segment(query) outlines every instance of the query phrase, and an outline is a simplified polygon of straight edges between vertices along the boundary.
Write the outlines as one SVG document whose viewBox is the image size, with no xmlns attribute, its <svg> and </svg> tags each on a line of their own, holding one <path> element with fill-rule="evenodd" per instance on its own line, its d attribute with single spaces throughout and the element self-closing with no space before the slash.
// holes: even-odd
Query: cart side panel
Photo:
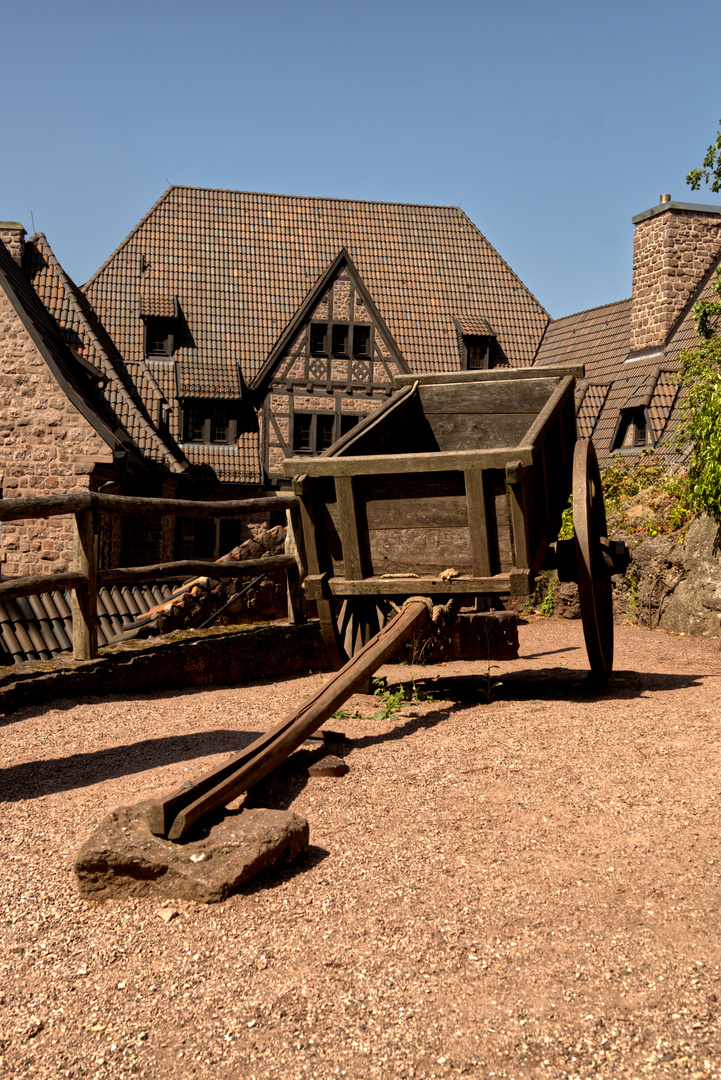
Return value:
<svg viewBox="0 0 721 1080">
<path fill-rule="evenodd" d="M 338 574 L 343 575 L 344 569 L 340 525 L 334 477 L 311 477 L 312 524 L 318 556 L 318 569 L 320 573 Z"/>
<path fill-rule="evenodd" d="M 491 574 L 508 573 L 514 566 L 514 556 L 505 475 L 502 470 L 483 470 L 486 511 L 486 520 Z"/>
<path fill-rule="evenodd" d="M 558 378 L 548 377 L 535 380 L 422 386 L 419 395 L 423 410 L 440 450 L 488 449 L 522 444 L 525 435 L 558 385 Z"/>
<path fill-rule="evenodd" d="M 453 567 L 464 573 L 470 573 L 472 562 L 463 473 L 457 472 L 442 472 L 357 477 L 355 481 L 356 503 L 364 569 L 370 575 L 407 572 L 434 574 Z"/>
</svg>

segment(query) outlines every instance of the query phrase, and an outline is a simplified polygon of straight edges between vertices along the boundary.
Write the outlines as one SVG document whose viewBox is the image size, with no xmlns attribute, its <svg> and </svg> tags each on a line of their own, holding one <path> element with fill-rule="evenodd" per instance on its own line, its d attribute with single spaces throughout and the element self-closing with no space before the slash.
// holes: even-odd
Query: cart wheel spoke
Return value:
<svg viewBox="0 0 721 1080">
<path fill-rule="evenodd" d="M 593 676 L 605 680 L 612 671 L 614 642 L 612 588 L 610 579 L 599 575 L 598 570 L 602 560 L 600 541 L 608 536 L 602 487 L 595 450 L 590 440 L 578 440 L 575 447 L 573 465 L 573 518 L 576 543 L 576 562 L 582 622 L 587 652 Z"/>
</svg>

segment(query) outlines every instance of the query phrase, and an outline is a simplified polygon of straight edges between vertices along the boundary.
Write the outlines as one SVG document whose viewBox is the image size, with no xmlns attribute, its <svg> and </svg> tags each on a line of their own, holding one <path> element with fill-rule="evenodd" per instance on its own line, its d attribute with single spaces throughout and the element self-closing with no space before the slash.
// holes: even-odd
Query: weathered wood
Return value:
<svg viewBox="0 0 721 1080">
<path fill-rule="evenodd" d="M 537 447 L 542 444 L 549 427 L 554 421 L 558 412 L 562 410 L 565 403 L 574 392 L 574 377 L 570 375 L 560 380 L 559 384 L 540 413 L 532 426 L 527 432 L 524 440 L 527 446 Z M 528 462 L 519 454 L 519 459 L 524 465 Z"/>
<path fill-rule="evenodd" d="M 571 376 L 575 378 L 583 378 L 585 370 L 583 365 L 564 365 L 551 368 L 535 368 L 511 369 L 505 368 L 436 374 L 401 374 L 394 376 L 394 386 L 399 389 L 416 382 L 421 386 L 452 382 L 462 384 L 480 382 L 533 380 L 542 377 L 560 377 Z"/>
<path fill-rule="evenodd" d="M 4 579 L 0 584 L 0 601 L 6 601 L 22 597 L 61 590 L 81 588 L 88 584 L 88 579 L 84 574 L 72 572 L 72 571 L 45 575 L 37 575 Z"/>
<path fill-rule="evenodd" d="M 462 573 L 470 573 L 472 566 L 470 539 L 467 519 L 462 528 L 414 528 L 371 530 L 368 534 L 368 565 L 371 574 L 395 573 L 407 571 L 429 574 L 439 574 L 444 570 L 453 568 Z"/>
<path fill-rule="evenodd" d="M 107 495 L 101 493 L 81 492 L 63 495 L 0 500 L 0 521 L 40 518 L 80 512 L 95 505 L 103 512 L 110 513 L 140 515 L 154 515 L 163 514 L 186 517 L 239 517 L 248 513 L 266 510 L 285 510 L 297 506 L 297 498 L 291 494 L 230 501 L 201 501 Z"/>
<path fill-rule="evenodd" d="M 447 451 L 434 453 L 404 454 L 381 456 L 367 455 L 345 458 L 293 458 L 284 460 L 284 468 L 287 475 L 294 476 L 305 472 L 309 477 L 346 475 L 372 475 L 458 471 L 462 472 L 471 468 L 489 468 L 504 469 L 509 460 L 519 461 L 524 465 L 533 465 L 533 448 L 529 445 L 482 450 Z"/>
<path fill-rule="evenodd" d="M 302 588 L 302 582 L 307 573 L 307 564 L 299 509 L 287 510 L 286 518 L 287 522 L 286 531 L 285 554 L 294 559 L 294 565 L 287 568 L 287 588 L 288 622 L 292 624 L 299 624 L 307 621 L 307 607 L 305 595 Z"/>
<path fill-rule="evenodd" d="M 535 379 L 520 380 L 512 379 L 484 382 L 475 381 L 464 384 L 461 389 L 454 383 L 422 385 L 418 391 L 425 415 L 444 413 L 470 415 L 475 422 L 479 414 L 498 417 L 499 426 L 504 415 L 518 413 L 535 417 L 540 412 L 558 384 L 558 377 L 539 377 Z"/>
<path fill-rule="evenodd" d="M 185 518 L 198 517 L 217 517 L 230 518 L 261 511 L 286 510 L 297 506 L 297 499 L 295 495 L 279 495 L 238 500 L 218 501 L 200 501 L 97 494 L 98 504 L 101 511 L 119 514 L 146 515 L 172 515 Z"/>
<path fill-rule="evenodd" d="M 507 487 L 513 545 L 514 565 L 515 569 L 524 569 L 530 566 L 529 522 L 525 512 L 523 501 L 523 484 L 507 482 Z M 514 466 L 513 473 L 518 473 Z"/>
<path fill-rule="evenodd" d="M 190 786 L 185 785 L 164 799 L 158 800 L 150 807 L 148 819 L 151 831 L 157 835 L 166 835 L 173 840 L 181 840 L 196 823 L 208 814 L 222 807 L 268 775 L 330 717 L 343 703 L 428 620 L 428 608 L 421 600 L 411 604 L 391 621 L 324 686 L 311 698 L 220 768 L 208 773 Z"/>
<path fill-rule="evenodd" d="M 9 499 L 0 499 L 0 521 L 7 521 L 40 518 L 79 512 L 90 507 L 94 496 L 88 492 L 81 492 L 72 494 Z"/>
<path fill-rule="evenodd" d="M 343 556 L 344 574 L 345 578 L 358 580 L 363 577 L 361 555 L 359 542 L 358 527 L 352 476 L 335 476 L 335 482 L 336 502 L 339 521 Z"/>
<path fill-rule="evenodd" d="M 97 515 L 92 506 L 75 514 L 73 534 L 73 572 L 85 579 L 86 584 L 74 590 L 72 594 L 73 658 L 81 661 L 94 659 L 97 655 L 97 590 L 98 586 L 97 565 Z"/>
<path fill-rule="evenodd" d="M 421 575 L 395 578 L 369 577 L 359 581 L 348 581 L 344 578 L 321 576 L 307 578 L 304 585 L 308 598 L 318 600 L 327 596 L 340 597 L 373 596 L 381 597 L 421 595 L 469 595 L 477 593 L 492 595 L 510 594 L 510 579 L 507 573 L 480 578 L 467 575 L 445 581 L 438 576 Z"/>
<path fill-rule="evenodd" d="M 143 566 L 118 568 L 98 572 L 99 585 L 104 586 L 162 580 L 169 578 L 187 578 L 203 576 L 213 579 L 240 578 L 262 571 L 275 572 L 286 570 L 296 565 L 294 557 L 289 555 L 278 555 L 264 558 L 223 562 L 218 562 L 211 560 L 187 560 Z"/>
<path fill-rule="evenodd" d="M 522 443 L 529 444 L 526 433 L 535 420 L 536 413 L 496 413 L 492 415 L 438 412 L 429 414 L 428 419 L 440 451 L 455 451 L 474 450 L 478 452 L 499 447 L 511 447 Z"/>
<path fill-rule="evenodd" d="M 466 508 L 470 539 L 472 571 L 474 577 L 486 577 L 491 575 L 491 566 L 488 536 L 488 528 L 483 473 L 479 470 L 468 470 L 465 474 Z"/>
</svg>

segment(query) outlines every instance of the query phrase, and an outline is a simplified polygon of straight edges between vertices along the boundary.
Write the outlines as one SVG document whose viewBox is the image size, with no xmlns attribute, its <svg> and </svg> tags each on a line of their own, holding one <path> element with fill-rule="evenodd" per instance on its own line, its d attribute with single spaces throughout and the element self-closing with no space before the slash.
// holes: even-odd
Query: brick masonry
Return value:
<svg viewBox="0 0 721 1080">
<path fill-rule="evenodd" d="M 0 291 L 0 489 L 3 498 L 26 497 L 87 490 L 91 484 L 91 475 L 96 462 L 112 462 L 112 456 L 107 445 L 65 396 L 4 292 Z M 5 559 L 1 567 L 3 576 L 56 572 L 70 569 L 72 564 L 72 517 L 60 517 L 1 523 L 0 543 Z"/>
<path fill-rule="evenodd" d="M 721 214 L 680 209 L 669 203 L 669 208 L 635 223 L 630 350 L 635 351 L 661 345 L 721 249 Z"/>
</svg>

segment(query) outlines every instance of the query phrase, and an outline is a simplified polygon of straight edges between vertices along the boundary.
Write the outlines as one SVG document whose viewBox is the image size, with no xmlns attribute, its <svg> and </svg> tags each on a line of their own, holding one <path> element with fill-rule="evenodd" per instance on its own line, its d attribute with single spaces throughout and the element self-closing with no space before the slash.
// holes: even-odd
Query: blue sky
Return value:
<svg viewBox="0 0 721 1080">
<path fill-rule="evenodd" d="M 715 136 L 721 111 L 716 67 L 721 16 L 719 0 L 595 2 L 557 0 L 447 0 L 443 3 L 403 0 L 268 2 L 129 0 L 118 3 L 1 0 L 5 102 L 1 116 L 0 217 L 45 232 L 61 262 L 79 284 L 86 280 L 171 183 L 242 190 L 461 206 L 554 318 L 631 294 L 632 216 L 656 204 L 662 191 L 681 201 L 721 203 L 705 189 L 693 194 L 683 181 Z"/>
</svg>

